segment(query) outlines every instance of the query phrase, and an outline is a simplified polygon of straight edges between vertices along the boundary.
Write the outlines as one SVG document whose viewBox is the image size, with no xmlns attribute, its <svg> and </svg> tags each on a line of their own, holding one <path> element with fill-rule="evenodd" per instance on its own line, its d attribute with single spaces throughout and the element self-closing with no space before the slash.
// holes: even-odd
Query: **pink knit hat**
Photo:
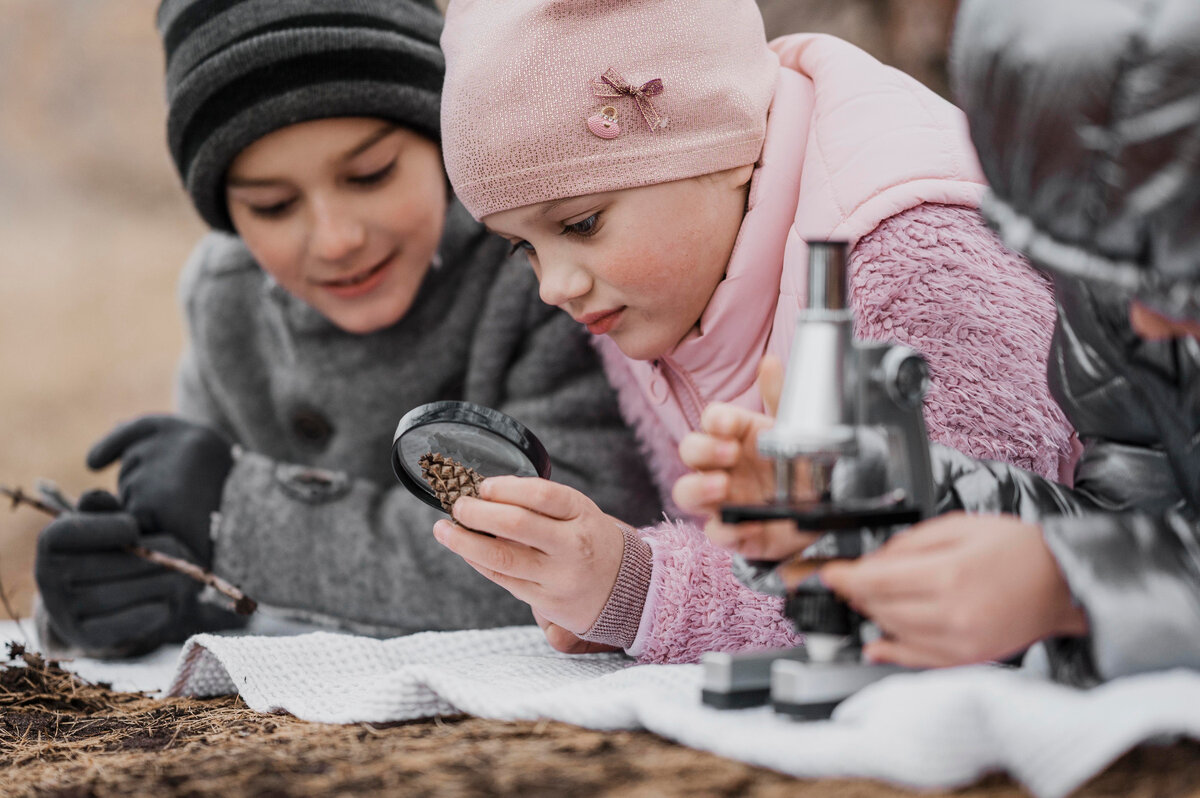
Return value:
<svg viewBox="0 0 1200 798">
<path fill-rule="evenodd" d="M 767 45 L 761 17 L 754 0 L 451 0 L 441 41 L 447 66 L 442 102 L 442 142 L 447 171 L 458 197 L 475 218 L 543 201 L 673 181 L 756 162 L 759 156 L 780 63 Z"/>
</svg>

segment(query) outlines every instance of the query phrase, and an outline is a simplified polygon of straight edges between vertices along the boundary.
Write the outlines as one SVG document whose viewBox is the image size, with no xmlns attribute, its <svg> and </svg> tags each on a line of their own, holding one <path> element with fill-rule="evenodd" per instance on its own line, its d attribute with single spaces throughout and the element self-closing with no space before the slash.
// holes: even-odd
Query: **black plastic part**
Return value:
<svg viewBox="0 0 1200 798">
<path fill-rule="evenodd" d="M 827 702 L 801 703 L 782 702 L 776 701 L 771 703 L 776 713 L 786 715 L 797 720 L 828 720 L 837 706 L 841 703 L 841 700 Z"/>
<path fill-rule="evenodd" d="M 391 463 L 397 478 L 408 490 L 428 505 L 442 510 L 441 504 L 430 486 L 422 479 L 410 472 L 401 461 L 401 439 L 410 432 L 431 424 L 456 425 L 484 430 L 508 442 L 520 456 L 532 466 L 534 473 L 543 478 L 549 478 L 551 471 L 550 457 L 543 444 L 529 429 L 515 419 L 493 408 L 462 401 L 439 401 L 417 406 L 404 415 L 398 424 L 391 451 Z M 460 462 L 479 471 L 478 465 L 467 458 Z M 485 476 L 497 476 L 486 472 Z M 421 473 L 418 466 L 415 473 Z"/>
<path fill-rule="evenodd" d="M 790 593 L 785 599 L 784 614 L 792 620 L 798 631 L 810 633 L 821 633 L 840 636 L 856 635 L 863 618 L 829 591 Z"/>
<path fill-rule="evenodd" d="M 719 709 L 740 709 L 766 705 L 770 700 L 770 687 L 761 689 L 736 691 L 732 692 L 714 691 L 703 689 L 701 696 L 703 704 Z"/>
<path fill-rule="evenodd" d="M 921 520 L 920 509 L 907 505 L 897 505 L 882 507 L 871 506 L 857 507 L 823 503 L 799 505 L 771 504 L 757 505 L 727 505 L 720 508 L 723 523 L 734 524 L 751 521 L 780 520 L 793 520 L 800 529 L 828 531 L 854 530 L 915 523 Z"/>
</svg>

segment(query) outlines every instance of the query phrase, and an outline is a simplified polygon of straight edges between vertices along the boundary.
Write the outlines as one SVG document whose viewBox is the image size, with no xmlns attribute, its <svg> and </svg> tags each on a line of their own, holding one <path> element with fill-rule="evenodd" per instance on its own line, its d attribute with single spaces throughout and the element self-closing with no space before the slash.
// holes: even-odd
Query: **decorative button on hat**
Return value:
<svg viewBox="0 0 1200 798">
<path fill-rule="evenodd" d="M 597 113 L 587 119 L 587 126 L 592 133 L 603 139 L 614 139 L 620 134 L 620 127 L 617 120 L 617 113 L 614 106 L 609 105 L 604 107 Z"/>
<path fill-rule="evenodd" d="M 616 70 L 610 67 L 599 79 L 593 81 L 593 92 L 597 97 L 606 98 L 632 97 L 651 132 L 666 126 L 666 119 L 661 116 L 650 98 L 663 93 L 664 85 L 662 78 L 655 78 L 640 85 L 629 84 Z M 613 106 L 606 106 L 602 113 Z M 615 118 L 615 107 L 613 111 Z"/>
</svg>

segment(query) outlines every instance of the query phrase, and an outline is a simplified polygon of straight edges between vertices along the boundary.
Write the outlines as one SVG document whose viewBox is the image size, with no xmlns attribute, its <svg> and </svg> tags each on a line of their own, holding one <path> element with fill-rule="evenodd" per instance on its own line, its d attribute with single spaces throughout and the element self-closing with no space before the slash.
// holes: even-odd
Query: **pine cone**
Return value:
<svg viewBox="0 0 1200 798">
<path fill-rule="evenodd" d="M 478 496 L 478 483 L 484 478 L 478 472 L 444 455 L 432 451 L 422 455 L 419 461 L 425 479 L 433 490 L 445 511 L 449 514 L 455 502 L 461 496 Z"/>
</svg>

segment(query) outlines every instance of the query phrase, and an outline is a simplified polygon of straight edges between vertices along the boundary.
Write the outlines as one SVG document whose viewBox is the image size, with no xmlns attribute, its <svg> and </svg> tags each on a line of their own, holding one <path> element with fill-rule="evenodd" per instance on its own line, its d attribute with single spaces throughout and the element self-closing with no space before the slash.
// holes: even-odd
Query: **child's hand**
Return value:
<svg viewBox="0 0 1200 798">
<path fill-rule="evenodd" d="M 553 649 L 562 653 L 571 654 L 604 653 L 621 651 L 619 647 L 583 640 L 564 628 L 545 619 L 535 611 L 533 614 L 535 621 L 544 633 L 547 641 Z"/>
<path fill-rule="evenodd" d="M 602 512 L 595 503 L 575 489 L 543 479 L 503 476 L 488 478 L 480 484 L 480 498 L 462 497 L 454 504 L 453 516 L 462 526 L 443 520 L 434 525 L 434 534 L 441 543 L 465 559 L 477 571 L 532 607 L 536 616 L 577 636 L 590 628 L 606 604 L 620 568 L 624 546 L 620 522 Z M 469 530 L 495 534 L 493 539 Z"/>
<path fill-rule="evenodd" d="M 172 535 L 187 548 L 187 557 L 205 568 L 211 567 L 212 557 L 212 514 L 219 510 L 226 480 L 234 463 L 230 442 L 214 429 L 176 416 L 164 415 L 147 415 L 117 427 L 95 444 L 87 454 L 87 465 L 94 470 L 106 467 L 117 460 L 121 461 L 118 485 L 123 509 L 137 518 L 143 533 Z"/>
<path fill-rule="evenodd" d="M 860 613 L 873 620 L 885 633 L 885 638 L 868 645 L 863 652 L 869 659 L 912 667 L 938 667 L 1003 659 L 1046 637 L 1088 634 L 1087 616 L 1073 602 L 1069 589 L 1038 527 L 1011 516 L 979 516 L 953 513 L 930 520 L 894 537 L 878 551 L 857 560 L 831 564 L 820 570 L 821 579 Z"/>
<path fill-rule="evenodd" d="M 724 403 L 711 403 L 702 413 L 700 431 L 690 433 L 680 442 L 679 451 L 683 463 L 697 472 L 683 476 L 674 485 L 672 495 L 677 505 L 686 512 L 710 517 L 704 530 L 711 541 L 751 559 L 780 560 L 799 552 L 816 540 L 816 535 L 797 532 L 796 525 L 789 521 L 751 522 L 733 525 L 721 523 L 719 513 L 722 504 L 762 504 L 775 496 L 774 465 L 760 456 L 757 449 L 757 433 L 771 427 L 782 384 L 782 366 L 777 358 L 767 356 L 759 368 L 759 387 L 769 414 L 757 413 Z"/>
</svg>

